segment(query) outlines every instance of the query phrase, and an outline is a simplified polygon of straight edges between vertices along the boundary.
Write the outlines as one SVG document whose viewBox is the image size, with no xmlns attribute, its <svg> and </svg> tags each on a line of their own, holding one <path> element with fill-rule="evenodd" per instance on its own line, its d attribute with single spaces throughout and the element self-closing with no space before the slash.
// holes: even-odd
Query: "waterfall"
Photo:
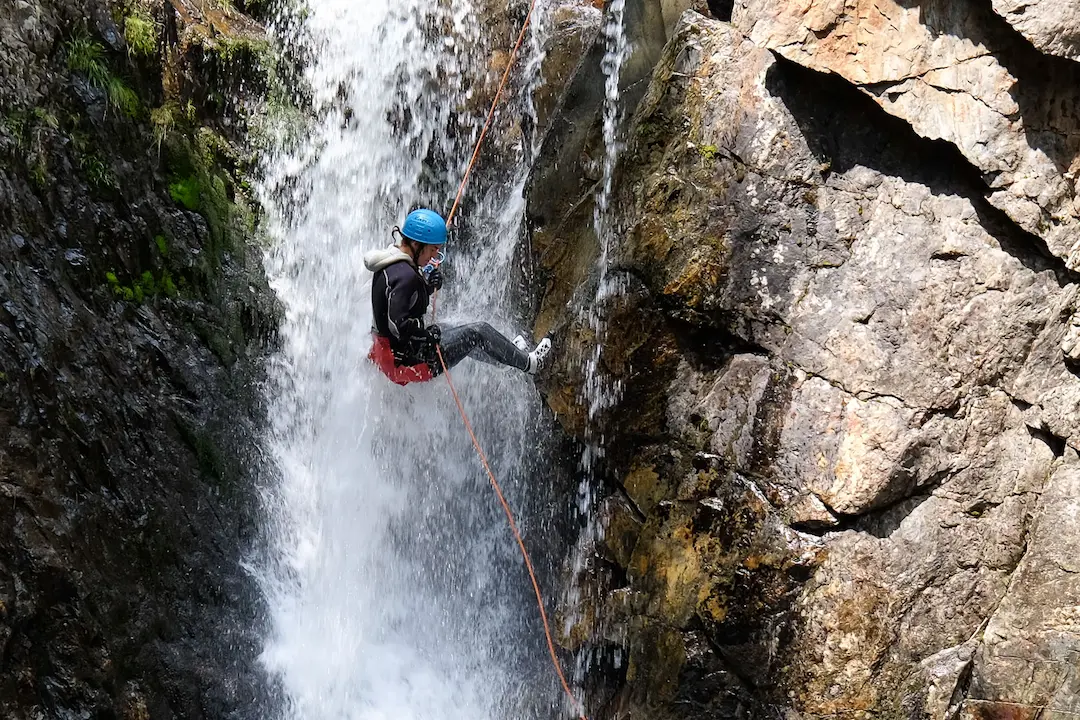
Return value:
<svg viewBox="0 0 1080 720">
<path fill-rule="evenodd" d="M 619 399 L 622 389 L 618 382 L 606 377 L 600 364 L 607 328 L 605 313 L 607 301 L 623 291 L 619 279 L 608 274 L 616 231 L 610 211 L 611 196 L 614 187 L 615 171 L 623 145 L 619 135 L 620 105 L 620 79 L 622 67 L 630 53 L 625 24 L 625 0 L 611 0 L 603 30 L 606 47 L 602 68 L 605 79 L 605 94 L 602 112 L 602 128 L 605 152 L 602 163 L 602 177 L 595 197 L 593 226 L 600 248 L 600 254 L 597 263 L 598 273 L 594 301 L 585 310 L 585 321 L 594 333 L 596 342 L 591 355 L 585 362 L 585 381 L 583 392 L 590 421 L 602 411 L 613 406 Z M 603 439 L 596 439 L 586 456 L 584 463 L 587 470 L 591 468 L 593 456 L 602 453 Z"/>
<path fill-rule="evenodd" d="M 601 179 L 594 200 L 593 227 L 600 249 L 597 265 L 597 277 L 593 300 L 582 308 L 580 319 L 591 331 L 595 341 L 590 354 L 583 358 L 583 384 L 579 396 L 587 410 L 588 423 L 585 428 L 585 444 L 580 463 L 582 475 L 578 488 L 577 509 L 585 521 L 571 555 L 572 579 L 563 596 L 562 603 L 567 609 L 563 617 L 563 632 L 569 634 L 573 625 L 583 621 L 584 608 L 597 602 L 595 588 L 588 586 L 589 566 L 597 545 L 602 539 L 603 528 L 597 523 L 597 462 L 604 457 L 604 437 L 596 431 L 598 415 L 616 405 L 624 391 L 620 381 L 607 375 L 601 363 L 608 330 L 607 314 L 611 303 L 625 291 L 622 277 L 609 273 L 617 231 L 611 209 L 617 164 L 624 145 L 620 136 L 621 96 L 621 69 L 632 51 L 626 32 L 626 0 L 611 0 L 606 9 L 603 34 L 606 50 L 601 65 L 605 81 L 605 91 L 602 112 L 602 134 L 604 145 Z M 574 670 L 575 681 L 583 684 L 595 661 L 591 652 L 578 653 Z M 617 669 L 622 664 L 621 651 L 615 650 L 613 656 L 605 659 Z"/>
<path fill-rule="evenodd" d="M 302 21 L 303 51 L 313 118 L 299 142 L 285 143 L 268 156 L 261 194 L 269 215 L 268 273 L 285 309 L 281 351 L 272 363 L 267 397 L 273 423 L 266 444 L 278 472 L 266 485 L 268 554 L 252 565 L 273 614 L 262 660 L 288 700 L 282 716 L 291 720 L 554 718 L 565 706 L 547 661 L 535 603 L 516 548 L 443 381 L 394 387 L 365 360 L 371 341 L 370 275 L 362 266 L 363 252 L 390 243 L 390 231 L 416 205 L 447 211 L 482 121 L 483 108 L 475 108 L 488 58 L 469 55 L 481 44 L 480 9 L 468 0 L 306 0 Z M 513 120 L 528 103 L 502 109 L 485 158 L 500 157 L 515 173 L 492 178 L 491 165 L 473 181 L 460 226 L 448 245 L 447 284 L 438 301 L 439 323 L 484 319 L 511 336 L 525 329 L 515 310 L 526 163 L 505 162 L 527 155 L 523 140 L 510 141 Z M 467 361 L 454 371 L 455 382 L 538 563 L 547 587 L 552 585 L 550 545 L 558 510 L 541 464 L 550 428 L 531 380 L 520 373 Z"/>
</svg>

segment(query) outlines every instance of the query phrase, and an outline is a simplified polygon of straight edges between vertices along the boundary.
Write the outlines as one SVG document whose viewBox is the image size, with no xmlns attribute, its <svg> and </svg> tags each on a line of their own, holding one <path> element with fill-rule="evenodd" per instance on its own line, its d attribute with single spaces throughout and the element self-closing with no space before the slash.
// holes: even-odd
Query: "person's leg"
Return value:
<svg viewBox="0 0 1080 720">
<path fill-rule="evenodd" d="M 445 363 L 448 367 L 452 367 L 468 356 L 527 371 L 531 365 L 529 355 L 517 347 L 488 323 L 480 322 L 457 327 L 443 329 L 440 345 Z"/>
</svg>

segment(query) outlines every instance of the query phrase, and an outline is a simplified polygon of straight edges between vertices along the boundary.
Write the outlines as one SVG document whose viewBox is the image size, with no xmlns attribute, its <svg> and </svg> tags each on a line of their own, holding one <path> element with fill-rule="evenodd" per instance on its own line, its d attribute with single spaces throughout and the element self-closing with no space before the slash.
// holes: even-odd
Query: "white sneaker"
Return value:
<svg viewBox="0 0 1080 720">
<path fill-rule="evenodd" d="M 551 349 L 551 343 L 549 339 L 545 337 L 538 343 L 536 347 L 529 355 L 529 362 L 528 373 L 535 374 L 539 371 Z"/>
<path fill-rule="evenodd" d="M 524 336 L 519 334 L 513 340 L 513 344 L 519 349 L 523 352 L 529 353 L 528 344 Z"/>
</svg>

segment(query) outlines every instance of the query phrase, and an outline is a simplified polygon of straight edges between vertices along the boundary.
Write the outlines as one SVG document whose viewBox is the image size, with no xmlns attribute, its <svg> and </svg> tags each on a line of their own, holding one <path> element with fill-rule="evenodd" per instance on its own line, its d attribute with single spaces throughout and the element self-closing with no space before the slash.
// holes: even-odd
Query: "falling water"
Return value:
<svg viewBox="0 0 1080 720">
<path fill-rule="evenodd" d="M 623 145 L 620 136 L 620 84 L 622 68 L 631 52 L 625 25 L 625 0 L 612 0 L 607 7 L 603 33 L 606 49 L 601 65 L 605 80 L 605 93 L 602 114 L 602 130 L 605 149 L 601 179 L 594 203 L 593 227 L 600 249 L 597 265 L 597 280 L 593 301 L 583 308 L 581 319 L 592 331 L 595 342 L 589 355 L 584 358 L 584 383 L 580 394 L 588 411 L 581 465 L 582 475 L 578 490 L 578 509 L 585 522 L 571 555 L 574 581 L 566 588 L 562 603 L 569 609 L 564 615 L 564 632 L 569 632 L 572 625 L 582 620 L 581 610 L 593 600 L 587 599 L 596 589 L 581 583 L 589 574 L 588 567 L 603 530 L 596 520 L 597 461 L 604 457 L 604 436 L 596 432 L 596 420 L 600 413 L 615 406 L 621 397 L 623 388 L 620 381 L 607 375 L 601 363 L 608 332 L 608 313 L 611 302 L 625 290 L 621 278 L 610 274 L 611 256 L 617 232 L 611 210 L 616 168 Z M 591 653 L 578 654 L 574 672 L 575 680 L 583 683 L 593 660 Z M 617 650 L 612 660 L 617 668 L 621 661 Z"/>
<path fill-rule="evenodd" d="M 563 701 L 550 673 L 530 588 L 509 532 L 442 381 L 402 388 L 390 384 L 365 360 L 370 344 L 370 275 L 362 267 L 363 252 L 389 243 L 391 230 L 416 205 L 447 209 L 479 129 L 483 109 L 471 110 L 487 58 L 469 56 L 482 39 L 478 10 L 468 0 L 307 0 L 303 23 L 304 48 L 311 57 L 304 74 L 315 118 L 299 143 L 284 144 L 269 158 L 262 190 L 273 240 L 266 264 L 275 290 L 286 308 L 282 350 L 272 365 L 269 394 L 273 423 L 267 445 L 279 471 L 267 488 L 269 556 L 255 567 L 272 611 L 272 629 L 262 659 L 288 698 L 283 716 L 292 720 L 466 719 L 556 717 Z M 511 335 L 523 329 L 510 300 L 517 291 L 514 258 L 520 233 L 525 162 L 515 174 L 472 184 L 460 231 L 448 245 L 447 286 L 438 301 L 439 323 L 484 319 Z M 538 543 L 553 534 L 550 489 L 536 479 L 535 459 L 549 433 L 532 383 L 519 373 L 467 361 L 453 375 L 480 437 L 542 570 L 551 566 Z M 509 121 L 521 108 L 500 112 L 489 153 L 525 155 L 521 143 L 506 145 Z"/>
<path fill-rule="evenodd" d="M 608 14 L 603 31 L 607 49 L 602 64 L 605 81 L 605 96 L 602 114 L 604 148 L 601 182 L 595 198 L 593 221 L 594 230 L 600 246 L 600 253 L 597 261 L 599 277 L 597 282 L 594 301 L 586 310 L 586 319 L 596 338 L 596 343 L 591 357 L 586 360 L 584 393 L 590 420 L 603 410 L 613 406 L 620 396 L 621 386 L 604 375 L 600 362 L 608 324 L 605 318 L 606 302 L 622 290 L 619 280 L 610 276 L 609 271 L 612 247 L 615 240 L 615 230 L 610 208 L 616 167 L 623 145 L 619 137 L 620 85 L 621 70 L 630 52 L 625 26 L 625 0 L 613 0 L 607 10 Z"/>
</svg>

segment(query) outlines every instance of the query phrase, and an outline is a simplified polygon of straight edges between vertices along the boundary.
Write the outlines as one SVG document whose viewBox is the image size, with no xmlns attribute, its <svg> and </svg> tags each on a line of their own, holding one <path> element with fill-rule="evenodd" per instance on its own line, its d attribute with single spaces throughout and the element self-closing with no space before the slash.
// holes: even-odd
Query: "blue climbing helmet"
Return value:
<svg viewBox="0 0 1080 720">
<path fill-rule="evenodd" d="M 428 209 L 418 209 L 409 214 L 400 230 L 401 234 L 406 238 L 419 243 L 435 245 L 445 244 L 447 240 L 447 229 L 445 220 L 435 211 Z"/>
</svg>

